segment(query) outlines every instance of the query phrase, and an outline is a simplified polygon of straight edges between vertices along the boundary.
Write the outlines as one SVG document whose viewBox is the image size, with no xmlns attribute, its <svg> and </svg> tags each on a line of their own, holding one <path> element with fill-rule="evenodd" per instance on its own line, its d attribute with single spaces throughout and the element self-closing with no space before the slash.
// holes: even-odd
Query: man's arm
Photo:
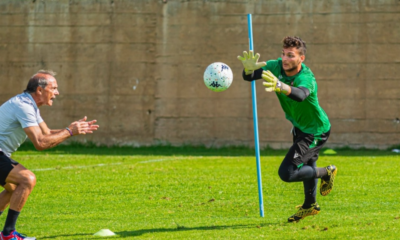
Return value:
<svg viewBox="0 0 400 240">
<path fill-rule="evenodd" d="M 38 126 L 34 126 L 23 128 L 28 137 L 32 142 L 37 150 L 41 151 L 47 149 L 51 148 L 59 144 L 64 141 L 68 138 L 74 135 L 84 134 L 89 133 L 93 133 L 99 126 L 94 124 L 96 120 L 86 122 L 86 116 L 82 119 L 74 122 L 70 124 L 68 128 L 72 131 L 66 130 L 68 129 L 51 130 L 47 127 L 46 123 L 42 122 Z"/>
<path fill-rule="evenodd" d="M 39 122 L 39 127 L 41 128 L 43 135 L 46 135 L 58 133 L 62 131 L 64 131 L 67 129 L 49 129 L 46 123 L 45 122 L 41 122 L 40 124 Z"/>
<path fill-rule="evenodd" d="M 51 148 L 59 144 L 64 141 L 71 136 L 67 129 L 57 132 L 59 133 L 49 134 L 44 134 L 40 126 L 33 126 L 25 128 L 24 129 L 24 130 L 28 137 L 32 142 L 37 150 L 41 151 L 47 149 Z"/>
<path fill-rule="evenodd" d="M 58 133 L 62 131 L 64 131 L 67 129 L 49 129 L 46 123 L 44 122 L 40 122 L 39 125 L 41 129 L 43 134 L 46 135 L 50 134 L 54 134 Z M 89 126 L 93 125 L 96 121 L 97 120 L 94 120 L 87 122 Z M 79 122 L 86 121 L 87 119 L 86 115 L 85 117 L 79 120 Z"/>
<path fill-rule="evenodd" d="M 44 121 L 40 123 L 39 122 L 39 126 L 43 134 L 44 135 L 48 135 L 52 133 L 50 129 L 49 129 L 47 125 Z"/>
<path fill-rule="evenodd" d="M 261 68 L 256 70 L 250 74 L 246 74 L 245 70 L 244 69 L 242 75 L 244 80 L 249 81 L 257 80 L 262 78 L 262 75 L 263 69 Z"/>
<path fill-rule="evenodd" d="M 289 88 L 291 88 L 291 93 L 287 96 L 290 98 L 298 102 L 302 102 L 303 101 L 310 95 L 310 91 L 307 88 L 303 87 L 293 87 L 293 86 Z"/>
<path fill-rule="evenodd" d="M 294 87 L 286 84 L 282 82 L 275 76 L 269 71 L 265 71 L 263 72 L 262 73 L 262 78 L 266 81 L 262 84 L 266 87 L 266 91 L 269 92 L 275 91 L 276 92 L 285 94 L 285 95 L 294 100 L 298 102 L 302 102 L 303 101 L 310 95 L 310 91 L 307 88 L 303 87 Z"/>
</svg>

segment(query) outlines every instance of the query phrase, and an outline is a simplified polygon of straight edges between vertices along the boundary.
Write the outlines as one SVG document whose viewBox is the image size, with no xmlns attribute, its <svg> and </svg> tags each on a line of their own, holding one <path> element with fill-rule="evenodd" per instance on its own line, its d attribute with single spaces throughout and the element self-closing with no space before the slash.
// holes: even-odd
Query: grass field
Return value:
<svg viewBox="0 0 400 240">
<path fill-rule="evenodd" d="M 117 148 L 70 146 L 60 146 L 49 151 L 37 152 L 30 144 L 26 144 L 12 157 L 37 174 L 37 184 L 17 222 L 17 230 L 40 239 L 96 239 L 93 234 L 102 229 L 109 229 L 119 235 L 109 239 L 399 239 L 400 229 L 400 176 L 399 172 L 400 156 L 389 151 L 355 150 L 338 150 L 336 155 L 321 155 L 317 166 L 325 166 L 332 163 L 339 167 L 333 192 L 325 197 L 318 195 L 317 199 L 321 207 L 321 213 L 314 217 L 309 217 L 297 223 L 287 223 L 287 218 L 296 211 L 295 206 L 303 203 L 302 183 L 284 183 L 276 173 L 286 151 L 262 150 L 261 155 L 262 175 L 265 217 L 261 218 L 259 214 L 256 166 L 253 149 L 237 148 L 214 149 L 182 147 Z M 6 213 L 0 217 L 3 225 Z"/>
</svg>

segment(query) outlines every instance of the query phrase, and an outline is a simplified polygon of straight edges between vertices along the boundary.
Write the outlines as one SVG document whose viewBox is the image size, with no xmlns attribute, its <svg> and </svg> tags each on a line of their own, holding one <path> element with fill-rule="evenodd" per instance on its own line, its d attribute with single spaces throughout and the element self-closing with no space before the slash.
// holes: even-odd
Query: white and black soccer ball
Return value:
<svg viewBox="0 0 400 240">
<path fill-rule="evenodd" d="M 224 91 L 229 88 L 232 83 L 233 78 L 233 74 L 231 69 L 227 64 L 220 62 L 215 62 L 211 64 L 205 69 L 204 76 L 203 75 L 205 85 L 211 90 L 215 92 L 220 92 Z"/>
</svg>

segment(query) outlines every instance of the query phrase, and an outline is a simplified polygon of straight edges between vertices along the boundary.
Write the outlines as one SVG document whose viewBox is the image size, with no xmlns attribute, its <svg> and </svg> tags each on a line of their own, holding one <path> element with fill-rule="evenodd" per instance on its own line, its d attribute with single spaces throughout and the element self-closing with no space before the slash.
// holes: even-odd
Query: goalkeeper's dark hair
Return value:
<svg viewBox="0 0 400 240">
<path fill-rule="evenodd" d="M 297 47 L 295 48 L 298 49 L 300 54 L 303 55 L 305 55 L 307 50 L 306 44 L 307 43 L 300 38 L 301 37 L 293 36 L 287 36 L 282 40 L 283 46 L 283 48 Z"/>
<path fill-rule="evenodd" d="M 33 75 L 30 79 L 24 92 L 31 93 L 37 92 L 36 91 L 38 86 L 42 87 L 44 90 L 48 83 L 47 80 L 46 75 L 49 75 L 54 77 L 56 74 L 56 73 L 50 70 L 39 70 L 38 72 Z"/>
</svg>

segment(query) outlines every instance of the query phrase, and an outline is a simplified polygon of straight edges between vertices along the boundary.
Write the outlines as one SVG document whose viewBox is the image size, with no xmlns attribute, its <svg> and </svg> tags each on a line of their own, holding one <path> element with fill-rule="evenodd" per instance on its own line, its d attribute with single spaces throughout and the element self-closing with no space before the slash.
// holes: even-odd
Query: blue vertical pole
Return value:
<svg viewBox="0 0 400 240">
<path fill-rule="evenodd" d="M 253 118 L 254 131 L 255 149 L 256 158 L 257 170 L 258 188 L 259 196 L 259 202 L 260 216 L 264 218 L 264 206 L 263 202 L 262 185 L 261 175 L 260 156 L 259 144 L 258 127 L 257 107 L 256 92 L 256 87 L 255 82 L 257 81 L 251 81 L 252 96 Z M 248 13 L 248 26 L 249 46 L 249 50 L 253 52 L 253 44 L 252 23 L 252 15 Z"/>
</svg>

